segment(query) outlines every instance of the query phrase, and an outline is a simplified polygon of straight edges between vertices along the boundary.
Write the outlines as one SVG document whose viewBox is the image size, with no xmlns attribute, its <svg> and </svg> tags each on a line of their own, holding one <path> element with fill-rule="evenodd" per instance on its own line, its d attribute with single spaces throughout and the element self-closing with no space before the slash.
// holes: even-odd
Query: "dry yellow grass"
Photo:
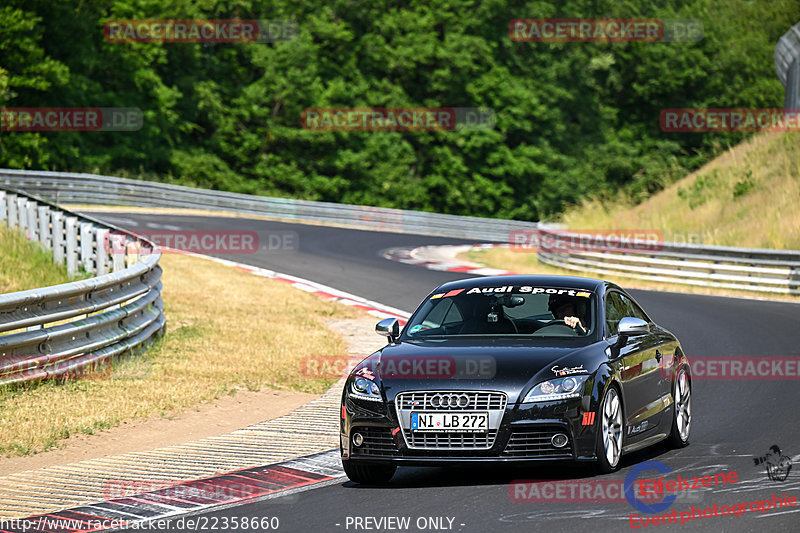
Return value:
<svg viewBox="0 0 800 533">
<path fill-rule="evenodd" d="M 617 284 L 626 289 L 644 289 L 679 292 L 698 294 L 709 294 L 753 298 L 776 299 L 790 301 L 800 301 L 800 297 L 767 293 L 760 293 L 668 283 L 634 279 L 634 278 L 589 272 L 580 272 L 556 267 L 544 264 L 538 261 L 536 253 L 507 248 L 476 249 L 459 255 L 459 258 L 488 266 L 488 267 L 502 269 L 521 274 L 580 276 L 606 280 Z"/>
<path fill-rule="evenodd" d="M 302 375 L 302 361 L 309 356 L 344 356 L 347 352 L 345 343 L 324 325 L 323 320 L 330 317 L 352 317 L 355 312 L 345 306 L 324 300 L 277 281 L 254 276 L 201 258 L 167 253 L 162 259 L 165 309 L 169 332 L 148 350 L 146 355 L 116 364 L 110 377 L 101 379 L 82 379 L 8 387 L 0 391 L 0 454 L 20 455 L 38 452 L 56 446 L 59 440 L 77 433 L 92 433 L 132 419 L 156 413 L 164 416 L 242 389 L 257 390 L 267 387 L 321 393 L 336 380 L 310 379 Z"/>
<path fill-rule="evenodd" d="M 623 197 L 610 201 L 592 200 L 566 211 L 558 221 L 575 230 L 614 229 L 660 231 L 666 241 L 699 243 L 742 247 L 784 249 L 800 249 L 800 136 L 796 133 L 770 133 L 758 135 L 724 153 L 699 170 L 635 206 Z M 798 301 L 799 297 L 656 282 L 589 272 L 583 273 L 539 264 L 535 253 L 508 249 L 490 249 L 465 253 L 465 259 L 493 267 L 522 273 L 566 275 L 582 275 L 607 279 L 624 287 Z"/>
<path fill-rule="evenodd" d="M 800 249 L 800 135 L 796 133 L 771 133 L 757 135 L 729 150 L 697 171 L 636 206 L 621 199 L 608 202 L 593 200 L 565 212 L 560 221 L 575 229 L 654 229 L 664 231 L 666 240 L 687 233 L 701 235 L 704 244 L 781 249 Z"/>
</svg>

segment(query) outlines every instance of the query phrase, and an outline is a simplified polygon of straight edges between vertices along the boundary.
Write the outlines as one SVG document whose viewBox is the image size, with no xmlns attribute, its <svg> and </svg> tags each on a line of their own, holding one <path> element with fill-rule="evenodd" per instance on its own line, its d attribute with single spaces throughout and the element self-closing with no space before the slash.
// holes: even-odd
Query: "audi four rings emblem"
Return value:
<svg viewBox="0 0 800 533">
<path fill-rule="evenodd" d="M 433 408 L 446 408 L 467 407 L 470 401 L 467 394 L 436 394 L 431 398 L 430 403 Z"/>
</svg>

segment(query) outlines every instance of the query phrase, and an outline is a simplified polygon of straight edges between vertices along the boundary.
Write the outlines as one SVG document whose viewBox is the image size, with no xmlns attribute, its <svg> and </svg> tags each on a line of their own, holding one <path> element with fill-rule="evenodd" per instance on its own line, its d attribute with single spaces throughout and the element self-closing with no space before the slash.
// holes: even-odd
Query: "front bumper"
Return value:
<svg viewBox="0 0 800 533">
<path fill-rule="evenodd" d="M 506 406 L 502 413 L 502 418 L 494 435 L 481 434 L 477 436 L 437 433 L 427 438 L 424 449 L 409 446 L 410 428 L 403 427 L 393 402 L 369 402 L 346 397 L 342 407 L 340 446 L 343 460 L 411 465 L 472 464 L 479 462 L 495 462 L 594 461 L 598 417 L 592 415 L 584 416 L 581 398 L 560 401 Z M 567 444 L 561 448 L 553 445 L 552 438 L 557 432 L 567 436 Z M 354 446 L 353 437 L 358 432 L 364 440 L 360 446 Z M 476 449 L 464 449 L 464 442 L 477 444 Z"/>
</svg>

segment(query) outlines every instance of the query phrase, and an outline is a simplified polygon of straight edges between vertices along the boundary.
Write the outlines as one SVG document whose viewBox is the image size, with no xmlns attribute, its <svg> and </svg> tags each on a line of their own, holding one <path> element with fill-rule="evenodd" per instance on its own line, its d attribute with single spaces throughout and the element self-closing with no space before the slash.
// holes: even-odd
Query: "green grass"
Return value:
<svg viewBox="0 0 800 533">
<path fill-rule="evenodd" d="M 37 243 L 28 241 L 22 233 L 15 229 L 10 229 L 0 222 L 0 293 L 6 293 L 64 283 L 70 281 L 64 266 L 54 264 L 51 252 L 43 249 Z"/>
</svg>

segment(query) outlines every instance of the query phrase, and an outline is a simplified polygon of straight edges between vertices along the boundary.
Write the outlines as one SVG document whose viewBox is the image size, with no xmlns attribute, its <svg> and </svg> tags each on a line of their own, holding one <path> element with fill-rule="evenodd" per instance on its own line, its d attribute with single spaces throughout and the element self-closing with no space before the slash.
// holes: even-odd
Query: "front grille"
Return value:
<svg viewBox="0 0 800 533">
<path fill-rule="evenodd" d="M 360 433 L 364 438 L 363 444 L 357 447 L 351 443 L 352 456 L 391 457 L 397 455 L 397 448 L 395 444 L 394 439 L 389 428 L 370 427 L 355 427 L 351 432 L 351 438 L 356 433 Z"/>
<path fill-rule="evenodd" d="M 507 398 L 506 394 L 498 392 L 468 391 L 418 391 L 416 392 L 408 392 L 399 394 L 396 401 L 399 409 L 408 410 L 467 410 L 471 411 L 478 410 L 504 410 L 507 402 Z M 469 399 L 469 403 L 464 406 L 446 407 L 448 408 L 434 407 L 431 403 L 433 397 L 441 394 L 465 394 Z"/>
<path fill-rule="evenodd" d="M 572 443 L 570 439 L 567 445 L 561 448 L 556 448 L 551 441 L 552 437 L 557 433 L 562 433 L 569 436 L 567 432 L 561 428 L 554 427 L 532 430 L 516 431 L 511 435 L 502 456 L 517 457 L 545 458 L 572 457 Z"/>
<path fill-rule="evenodd" d="M 486 433 L 448 433 L 444 432 L 418 433 L 409 433 L 407 440 L 410 447 L 435 450 L 460 449 L 486 449 L 491 448 L 498 432 L 494 430 Z"/>
<path fill-rule="evenodd" d="M 407 445 L 410 450 L 487 450 L 493 447 L 507 404 L 507 394 L 497 391 L 438 391 L 411 391 L 398 394 L 394 401 L 403 436 Z M 488 431 L 479 433 L 469 432 L 412 432 L 410 428 L 411 411 L 485 411 L 489 413 L 489 422 Z M 442 396 L 457 397 L 459 401 L 454 401 L 445 406 L 440 405 Z"/>
</svg>

